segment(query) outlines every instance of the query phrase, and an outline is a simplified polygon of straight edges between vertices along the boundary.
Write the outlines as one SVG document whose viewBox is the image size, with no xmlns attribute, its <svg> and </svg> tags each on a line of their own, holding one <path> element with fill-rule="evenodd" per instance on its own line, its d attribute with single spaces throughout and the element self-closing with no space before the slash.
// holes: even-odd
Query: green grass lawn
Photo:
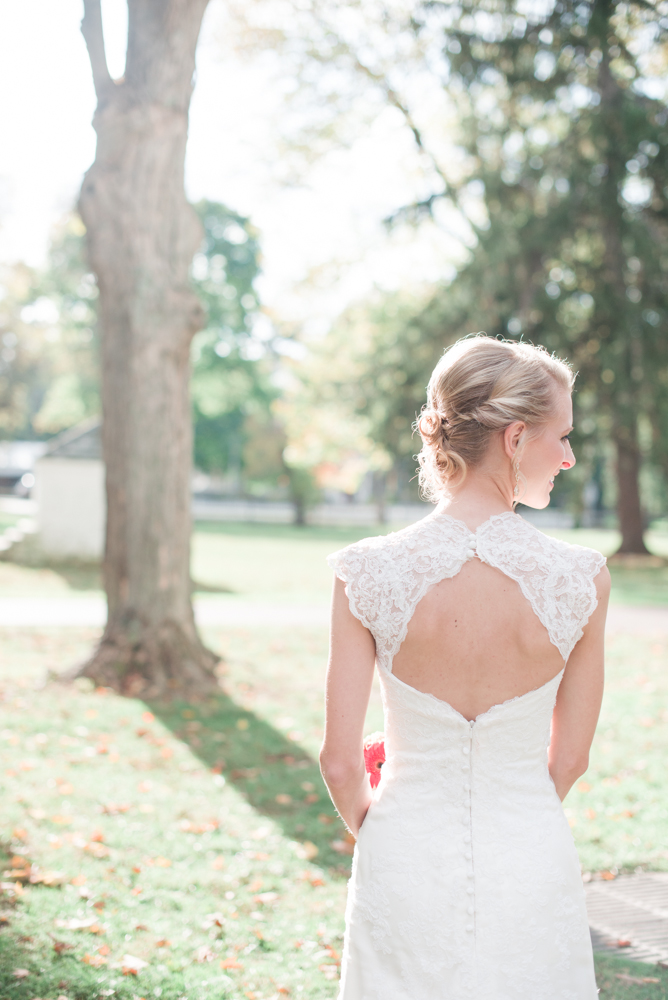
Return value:
<svg viewBox="0 0 668 1000">
<path fill-rule="evenodd" d="M 325 560 L 327 554 L 365 536 L 390 529 L 311 527 L 214 522 L 201 522 L 194 527 L 192 549 L 192 574 L 197 593 L 210 599 L 231 602 L 237 600 L 279 603 L 322 603 L 329 601 L 332 576 Z M 102 595 L 101 575 L 97 567 L 74 564 L 33 568 L 0 561 L 0 596 L 46 596 L 63 597 L 76 594 Z M 636 569 L 612 565 L 613 585 L 611 599 L 613 603 L 644 605 L 668 605 L 668 567 Z M 618 532 L 602 529 L 548 532 L 569 541 L 596 548 L 608 556 L 620 542 Z M 668 533 L 648 532 L 649 547 L 657 554 L 668 555 Z"/>
<path fill-rule="evenodd" d="M 193 539 L 193 577 L 195 581 L 225 590 L 244 599 L 278 602 L 306 602 L 328 601 L 331 589 L 331 572 L 324 561 L 327 554 L 367 535 L 379 533 L 379 529 L 297 527 L 278 525 L 249 525 L 211 522 L 197 524 Z M 612 565 L 613 585 L 611 599 L 613 603 L 644 605 L 668 605 L 668 567 L 633 569 Z M 568 541 L 595 548 L 607 556 L 614 552 L 620 541 L 618 532 L 602 529 L 547 532 Z M 648 543 L 654 553 L 668 556 L 668 533 L 648 532 Z"/>
<path fill-rule="evenodd" d="M 46 668 L 60 670 L 83 656 L 96 634 L 93 629 L 0 631 L 0 779 L 3 795 L 0 842 L 3 887 L 0 900 L 0 998 L 11 1000 L 96 1000 L 101 997 L 205 1000 L 223 998 L 334 1000 L 341 947 L 349 845 L 325 793 L 315 761 L 322 733 L 322 687 L 326 646 L 324 629 L 229 630 L 208 633 L 205 640 L 224 654 L 223 691 L 205 704 L 156 705 L 54 684 L 39 685 Z M 617 637 L 610 643 L 608 688 L 590 770 L 566 803 L 583 864 L 590 871 L 668 867 L 668 818 L 665 770 L 668 687 L 665 645 Z M 668 971 L 598 955 L 599 982 L 607 999 L 668 998 Z M 367 722 L 369 731 L 383 725 L 378 694 L 374 692 Z"/>
<path fill-rule="evenodd" d="M 0 893 L 0 1000 L 92 1000 L 111 996 L 126 1000 L 222 1000 L 226 998 L 332 1000 L 336 995 L 350 846 L 327 798 L 316 763 L 322 732 L 322 690 L 326 652 L 324 628 L 210 630 L 205 640 L 224 655 L 223 691 L 204 705 L 155 705 L 42 682 L 48 670 L 57 672 L 82 659 L 98 634 L 93 629 L 0 630 L 0 780 L 4 806 L 0 818 L 2 889 Z M 668 869 L 668 780 L 664 772 L 668 743 L 668 643 L 616 635 L 609 643 L 607 689 L 589 772 L 565 803 L 584 868 L 590 872 Z M 322 603 L 329 599 L 331 577 L 324 555 L 366 534 L 369 530 L 198 524 L 193 543 L 193 576 L 211 600 Z M 100 593 L 99 571 L 81 566 L 30 568 L 0 562 L 0 596 L 64 596 Z M 602 996 L 611 1000 L 668 999 L 668 972 L 600 955 L 596 958 Z M 662 568 L 632 571 L 613 566 L 613 597 L 626 603 L 661 604 L 668 596 L 668 576 Z M 612 552 L 617 540 L 612 532 L 567 532 L 568 539 Z M 383 728 L 379 694 L 375 688 L 367 719 L 367 731 Z"/>
</svg>

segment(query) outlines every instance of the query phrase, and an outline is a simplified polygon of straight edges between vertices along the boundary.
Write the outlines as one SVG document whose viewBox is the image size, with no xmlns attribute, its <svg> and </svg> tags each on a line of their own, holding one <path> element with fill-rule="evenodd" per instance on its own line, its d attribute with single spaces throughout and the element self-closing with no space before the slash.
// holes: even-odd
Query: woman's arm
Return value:
<svg viewBox="0 0 668 1000">
<path fill-rule="evenodd" d="M 370 783 L 365 769 L 363 753 L 363 728 L 372 684 L 375 659 L 375 643 L 371 634 L 350 611 L 344 585 L 340 579 L 335 577 L 332 605 L 329 660 L 327 669 L 325 734 L 320 756 L 321 771 L 335 806 L 351 832 L 357 836 L 369 806 L 372 795 Z"/>
<path fill-rule="evenodd" d="M 563 679 L 560 685 L 552 721 L 552 732 L 548 758 L 549 770 L 559 796 L 562 801 L 575 782 L 588 768 L 590 746 L 593 740 L 602 701 L 604 676 L 604 631 L 610 587 L 610 573 L 604 566 L 595 579 L 598 598 L 598 604 L 568 660 Z"/>
</svg>

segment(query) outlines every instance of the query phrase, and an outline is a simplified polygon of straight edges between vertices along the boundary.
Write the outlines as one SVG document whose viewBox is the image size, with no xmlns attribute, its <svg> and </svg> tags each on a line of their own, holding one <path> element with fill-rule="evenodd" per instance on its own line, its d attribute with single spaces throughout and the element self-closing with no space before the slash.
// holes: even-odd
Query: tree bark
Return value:
<svg viewBox="0 0 668 1000">
<path fill-rule="evenodd" d="M 618 553 L 644 554 L 648 552 L 644 542 L 644 528 L 639 488 L 639 476 L 641 457 L 635 434 L 630 434 L 627 427 L 617 427 L 614 432 L 616 451 L 616 465 L 618 496 L 617 509 L 622 540 Z"/>
<path fill-rule="evenodd" d="M 99 0 L 85 0 L 82 30 L 88 48 L 98 100 L 94 123 L 98 138 L 96 158 L 83 181 L 79 206 L 86 227 L 89 262 L 98 279 L 102 361 L 103 450 L 106 467 L 107 519 L 104 577 L 109 613 L 105 634 L 82 673 L 126 694 L 156 697 L 178 694 L 191 698 L 214 690 L 216 657 L 202 645 L 196 631 L 190 595 L 190 489 L 192 438 L 189 390 L 189 342 L 204 320 L 202 310 L 189 285 L 189 266 L 202 238 L 198 219 L 186 200 L 183 181 L 188 118 L 197 39 L 208 0 L 129 0 L 129 26 L 126 72 L 122 81 L 112 81 L 106 67 Z"/>
<path fill-rule="evenodd" d="M 641 457 L 638 443 L 637 414 L 640 409 L 636 398 L 639 390 L 633 379 L 634 349 L 640 347 L 639 343 L 634 345 L 627 307 L 624 254 L 622 240 L 624 228 L 623 210 L 619 201 L 621 185 L 626 174 L 623 137 L 621 131 L 623 93 L 611 70 L 608 42 L 604 40 L 599 75 L 599 85 L 603 118 L 606 128 L 608 147 L 606 158 L 608 170 L 603 185 L 607 208 L 602 227 L 602 234 L 605 242 L 603 283 L 606 289 L 607 314 L 603 316 L 613 332 L 614 352 L 602 353 L 613 367 L 615 383 L 614 396 L 609 390 L 602 392 L 602 398 L 609 396 L 607 408 L 611 414 L 617 457 L 616 468 L 618 493 L 617 510 L 622 541 L 618 552 L 644 554 L 648 552 L 643 539 L 643 520 L 639 484 Z M 596 13 L 602 27 L 607 26 L 614 12 L 613 5 L 607 0 L 597 0 Z"/>
</svg>

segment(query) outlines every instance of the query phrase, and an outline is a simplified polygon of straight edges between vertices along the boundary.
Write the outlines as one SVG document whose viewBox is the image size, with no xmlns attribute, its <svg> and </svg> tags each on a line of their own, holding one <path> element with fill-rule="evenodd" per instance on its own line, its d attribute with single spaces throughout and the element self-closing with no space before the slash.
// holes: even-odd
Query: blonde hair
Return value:
<svg viewBox="0 0 668 1000">
<path fill-rule="evenodd" d="M 428 400 L 416 424 L 422 439 L 422 448 L 418 458 L 420 487 L 426 499 L 437 500 L 448 494 L 449 486 L 463 481 L 468 468 L 477 465 L 483 457 L 492 434 L 503 430 L 514 421 L 524 421 L 530 430 L 544 424 L 555 413 L 556 389 L 572 392 L 575 376 L 568 364 L 539 346 L 492 338 L 483 333 L 463 338 L 446 350 L 433 372 L 428 385 Z"/>
</svg>

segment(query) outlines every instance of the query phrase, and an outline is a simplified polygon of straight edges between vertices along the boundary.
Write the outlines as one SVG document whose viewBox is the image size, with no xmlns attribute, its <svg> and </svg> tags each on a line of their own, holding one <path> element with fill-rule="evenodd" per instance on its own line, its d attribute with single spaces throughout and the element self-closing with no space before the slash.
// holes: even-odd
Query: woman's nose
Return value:
<svg viewBox="0 0 668 1000">
<path fill-rule="evenodd" d="M 566 449 L 566 453 L 564 459 L 562 463 L 562 469 L 570 469 L 576 464 L 576 460 L 569 441 L 567 442 Z"/>
</svg>

